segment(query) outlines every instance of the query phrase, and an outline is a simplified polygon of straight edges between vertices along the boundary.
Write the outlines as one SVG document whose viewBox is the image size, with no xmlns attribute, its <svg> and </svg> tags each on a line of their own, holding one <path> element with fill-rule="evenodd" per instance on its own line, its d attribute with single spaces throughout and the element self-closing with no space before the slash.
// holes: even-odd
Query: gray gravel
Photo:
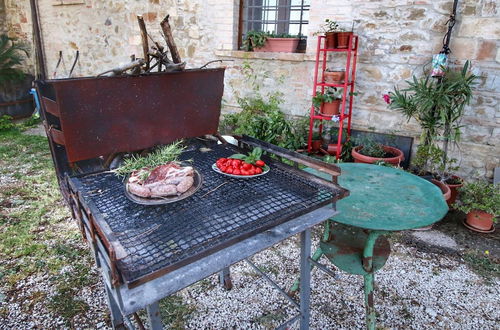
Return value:
<svg viewBox="0 0 500 330">
<path fill-rule="evenodd" d="M 396 243 L 393 247 L 393 252 L 385 267 L 376 274 L 376 302 L 378 327 L 386 329 L 500 329 L 500 281 L 496 279 L 488 281 L 473 273 L 460 259 L 444 255 L 424 253 L 415 248 Z M 239 263 L 231 267 L 234 289 L 227 291 L 220 287 L 216 275 L 179 292 L 185 303 L 194 306 L 196 310 L 185 319 L 188 329 L 218 329 L 223 328 L 264 329 L 276 326 L 296 313 L 292 305 L 275 290 L 246 263 Z M 341 273 L 340 279 L 335 280 L 315 269 L 312 276 L 311 329 L 343 329 L 364 328 L 364 317 L 362 277 Z M 17 296 L 0 302 L 0 308 L 8 308 L 8 317 L 0 320 L 0 329 L 55 328 L 64 328 L 62 319 L 48 312 L 44 301 L 37 302 L 31 313 L 24 313 L 23 305 L 36 290 L 50 294 L 54 291 L 47 276 L 38 276 L 19 283 Z M 298 238 L 294 237 L 253 257 L 252 260 L 283 287 L 289 287 L 298 273 Z M 106 304 L 102 285 L 98 283 L 79 292 L 78 296 L 91 306 L 85 317 L 77 317 L 72 324 L 76 328 L 107 328 Z M 61 271 L 71 271 L 70 265 Z M 323 258 L 322 263 L 329 263 Z M 93 268 L 92 273 L 98 276 Z"/>
</svg>

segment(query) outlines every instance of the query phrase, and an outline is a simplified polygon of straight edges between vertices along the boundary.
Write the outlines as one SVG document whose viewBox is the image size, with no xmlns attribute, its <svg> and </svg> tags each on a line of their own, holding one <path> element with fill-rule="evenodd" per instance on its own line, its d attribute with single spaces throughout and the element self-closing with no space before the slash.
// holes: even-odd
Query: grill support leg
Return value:
<svg viewBox="0 0 500 330">
<path fill-rule="evenodd" d="M 150 325 L 150 329 L 155 330 L 159 330 L 163 329 L 160 312 L 159 306 L 159 302 L 158 301 L 146 307 L 148 317 L 148 321 Z"/>
<path fill-rule="evenodd" d="M 230 272 L 230 268 L 228 267 L 226 267 L 219 272 L 219 281 L 222 286 L 226 289 L 228 290 L 232 289 L 232 282 Z"/>
<path fill-rule="evenodd" d="M 107 285 L 104 285 L 106 293 L 106 296 L 109 308 L 110 309 L 111 321 L 114 330 L 115 329 L 125 329 L 123 317 L 120 309 L 115 299 Z"/>
<path fill-rule="evenodd" d="M 311 254 L 311 234 L 310 229 L 306 229 L 305 231 L 301 232 L 301 242 L 300 265 L 300 310 L 301 314 L 300 325 L 300 330 L 309 329 L 310 307 L 310 285 L 311 267 L 311 263 L 309 259 Z"/>
</svg>

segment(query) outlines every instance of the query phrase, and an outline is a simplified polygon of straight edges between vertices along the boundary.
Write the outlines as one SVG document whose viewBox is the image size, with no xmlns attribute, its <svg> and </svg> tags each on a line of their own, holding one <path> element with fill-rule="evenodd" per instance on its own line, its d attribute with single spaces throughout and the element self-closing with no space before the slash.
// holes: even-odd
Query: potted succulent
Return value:
<svg viewBox="0 0 500 330">
<path fill-rule="evenodd" d="M 401 112 L 408 120 L 412 118 L 418 121 L 422 129 L 417 154 L 417 159 L 421 155 L 420 160 L 414 170 L 416 174 L 430 174 L 436 179 L 449 185 L 452 192 L 450 203 L 456 196 L 456 189 L 463 180 L 452 173 L 459 169 L 454 164 L 457 160 L 448 157 L 450 143 L 458 143 L 460 138 L 461 120 L 466 106 L 472 101 L 472 89 L 478 77 L 469 72 L 470 64 L 468 60 L 460 70 L 455 70 L 448 68 L 444 69 L 444 75 L 438 79 L 428 75 L 418 78 L 414 75 L 412 81 L 407 81 L 408 88 L 400 90 L 396 88 L 388 95 L 384 95 L 391 108 Z M 439 135 L 443 137 L 442 148 L 438 147 L 436 139 Z"/>
<path fill-rule="evenodd" d="M 342 92 L 343 92 L 342 88 L 328 87 L 323 94 L 317 90 L 316 94 L 312 99 L 314 107 L 319 110 L 320 114 L 326 116 L 332 116 L 340 114 L 339 110 L 342 97 Z"/>
<path fill-rule="evenodd" d="M 354 159 L 354 163 L 363 163 L 372 164 L 383 161 L 382 162 L 398 166 L 403 159 L 404 161 L 404 156 L 402 151 L 397 148 L 380 144 L 369 137 L 359 138 L 355 140 L 356 147 L 353 148 L 351 154 Z"/>
<path fill-rule="evenodd" d="M 247 51 L 252 50 L 256 52 L 295 52 L 299 43 L 300 37 L 288 34 L 275 34 L 267 32 L 259 31 L 250 31 L 246 33 L 246 37 L 243 43 L 245 48 Z"/>
<path fill-rule="evenodd" d="M 343 70 L 336 70 L 329 68 L 328 68 L 324 71 L 323 75 L 325 84 L 326 83 L 331 84 L 343 84 L 345 79 L 345 71 Z"/>
<path fill-rule="evenodd" d="M 469 229 L 479 232 L 486 233 L 495 231 L 493 223 L 496 222 L 496 218 L 500 213 L 500 185 L 495 185 L 485 182 L 475 182 L 473 183 L 466 183 L 463 187 L 459 189 L 460 193 L 459 201 L 455 205 L 456 208 L 466 213 L 466 218 L 464 224 Z"/>
</svg>

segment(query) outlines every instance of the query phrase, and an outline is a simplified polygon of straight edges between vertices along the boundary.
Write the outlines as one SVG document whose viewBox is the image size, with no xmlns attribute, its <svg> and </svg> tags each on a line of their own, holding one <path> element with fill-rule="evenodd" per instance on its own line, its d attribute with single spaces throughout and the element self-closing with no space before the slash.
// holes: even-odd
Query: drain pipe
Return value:
<svg viewBox="0 0 500 330">
<path fill-rule="evenodd" d="M 36 62 L 37 71 L 36 78 L 39 79 L 46 80 L 47 75 L 44 52 L 40 25 L 38 5 L 36 0 L 30 0 L 31 13 L 33 28 L 33 34 L 35 46 Z"/>
</svg>

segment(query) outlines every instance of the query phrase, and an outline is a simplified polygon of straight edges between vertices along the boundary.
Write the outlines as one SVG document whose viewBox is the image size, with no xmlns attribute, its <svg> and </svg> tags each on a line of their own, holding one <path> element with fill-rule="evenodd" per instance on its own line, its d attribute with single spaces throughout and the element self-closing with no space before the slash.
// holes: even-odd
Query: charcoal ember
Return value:
<svg viewBox="0 0 500 330">
<path fill-rule="evenodd" d="M 177 191 L 181 194 L 185 192 L 190 189 L 193 185 L 194 184 L 194 180 L 192 176 L 187 176 L 183 178 L 182 179 L 176 187 L 177 187 Z"/>
<path fill-rule="evenodd" d="M 151 190 L 148 188 L 140 184 L 136 183 L 129 183 L 128 186 L 129 191 L 133 194 L 138 196 L 146 198 L 151 197 Z"/>
<path fill-rule="evenodd" d="M 175 185 L 167 184 L 160 184 L 155 186 L 151 189 L 151 197 L 156 197 L 173 196 L 179 194 Z"/>
</svg>

